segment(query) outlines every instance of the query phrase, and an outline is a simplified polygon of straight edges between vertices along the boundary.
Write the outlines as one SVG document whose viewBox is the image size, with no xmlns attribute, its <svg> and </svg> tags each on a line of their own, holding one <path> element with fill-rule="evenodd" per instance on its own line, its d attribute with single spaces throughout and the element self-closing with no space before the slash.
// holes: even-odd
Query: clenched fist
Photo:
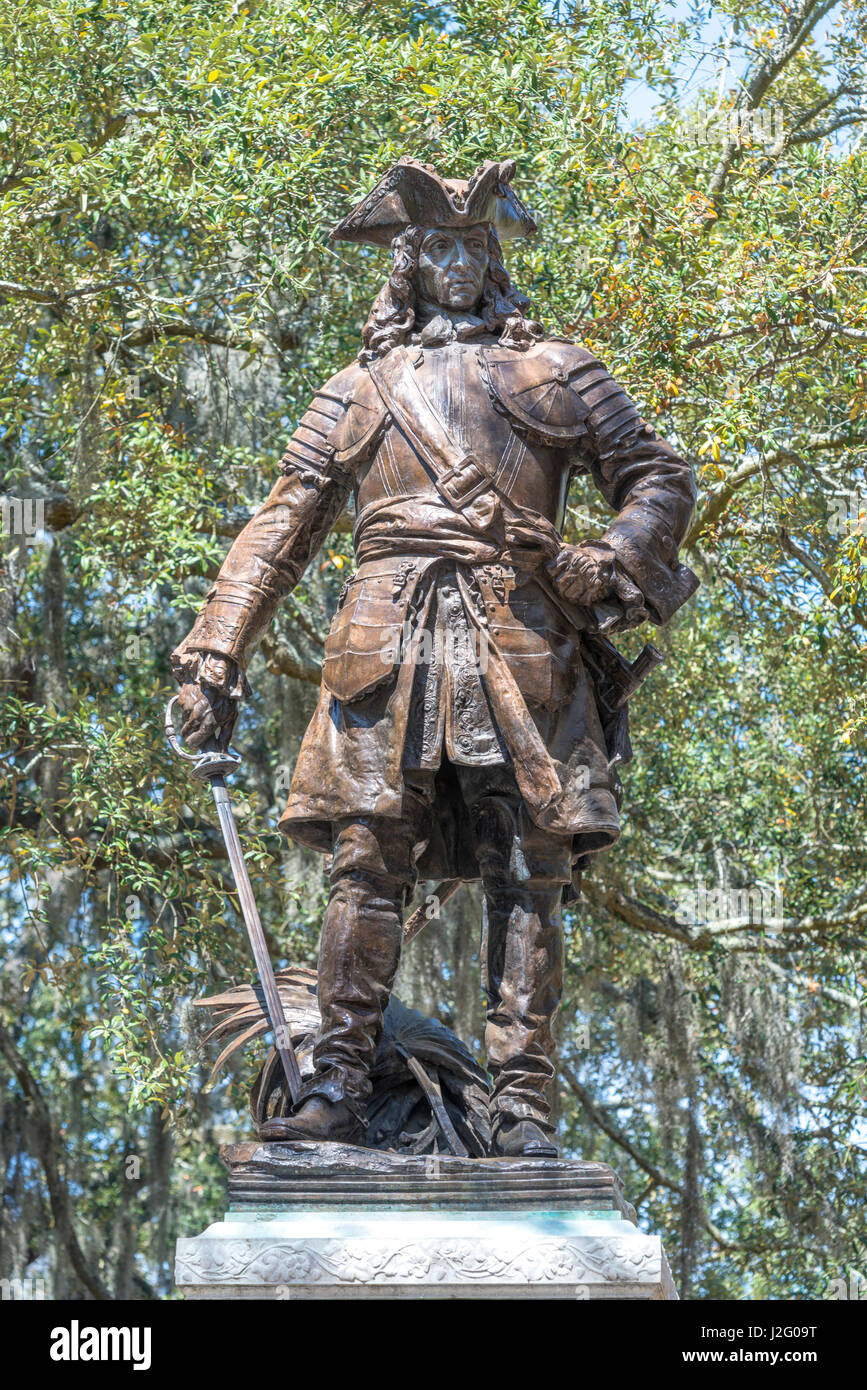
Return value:
<svg viewBox="0 0 867 1390">
<path fill-rule="evenodd" d="M 589 542 L 577 545 L 564 545 L 553 560 L 545 567 L 562 596 L 576 605 L 588 607 L 613 593 L 615 566 L 613 555 L 606 547 Z"/>
<path fill-rule="evenodd" d="M 229 746 L 238 710 L 238 702 L 211 686 L 187 683 L 181 686 L 178 697 L 178 703 L 185 716 L 181 731 L 182 738 L 190 748 L 200 749 L 213 740 L 222 752 Z"/>
<path fill-rule="evenodd" d="M 642 593 L 618 565 L 612 551 L 604 543 L 586 542 L 576 545 L 564 545 L 546 568 L 560 594 L 571 603 L 588 608 L 607 600 L 613 608 L 613 622 L 610 618 L 604 630 L 620 630 L 636 626 L 649 618 Z"/>
<path fill-rule="evenodd" d="M 212 654 L 187 650 L 183 643 L 172 655 L 172 668 L 180 687 L 178 702 L 185 716 L 181 732 L 183 740 L 192 748 L 199 749 L 213 741 L 221 752 L 228 748 L 237 716 L 239 700 L 250 692 L 243 674 L 232 661 Z"/>
</svg>

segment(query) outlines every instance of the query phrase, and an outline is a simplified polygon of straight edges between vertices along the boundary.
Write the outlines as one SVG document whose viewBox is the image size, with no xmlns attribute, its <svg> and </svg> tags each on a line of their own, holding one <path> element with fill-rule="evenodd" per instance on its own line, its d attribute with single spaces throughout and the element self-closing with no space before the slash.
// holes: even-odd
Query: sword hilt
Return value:
<svg viewBox="0 0 867 1390">
<path fill-rule="evenodd" d="M 174 752 L 182 759 L 193 764 L 190 770 L 191 776 L 196 780 L 204 781 L 229 774 L 237 770 L 242 761 L 241 755 L 229 749 L 221 750 L 216 747 L 194 753 L 186 751 L 174 726 L 173 711 L 179 696 L 175 695 L 168 701 L 165 712 L 164 725 L 167 739 Z"/>
</svg>

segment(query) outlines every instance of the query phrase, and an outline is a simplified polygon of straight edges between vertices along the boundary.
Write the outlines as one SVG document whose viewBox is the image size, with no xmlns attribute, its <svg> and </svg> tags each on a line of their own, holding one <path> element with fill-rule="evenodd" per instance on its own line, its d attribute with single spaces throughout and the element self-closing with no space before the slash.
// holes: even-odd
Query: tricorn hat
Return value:
<svg viewBox="0 0 867 1390">
<path fill-rule="evenodd" d="M 387 246 L 398 232 L 411 225 L 459 228 L 486 222 L 493 226 L 502 240 L 534 234 L 537 224 L 509 185 L 515 171 L 515 161 L 484 161 L 467 180 L 442 178 L 433 167 L 410 157 L 404 157 L 388 171 L 376 186 L 331 232 L 331 238 Z"/>
</svg>

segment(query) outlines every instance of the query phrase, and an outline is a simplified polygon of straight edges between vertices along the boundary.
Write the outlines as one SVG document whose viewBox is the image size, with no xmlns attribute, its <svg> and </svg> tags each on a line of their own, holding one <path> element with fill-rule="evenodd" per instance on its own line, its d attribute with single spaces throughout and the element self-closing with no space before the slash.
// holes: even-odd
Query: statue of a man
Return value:
<svg viewBox="0 0 867 1390">
<path fill-rule="evenodd" d="M 190 633 L 173 657 L 189 744 L 228 743 L 252 650 L 352 496 L 358 569 L 344 587 L 325 649 L 319 703 L 301 746 L 281 827 L 295 841 L 331 855 L 331 894 L 321 931 L 318 989 L 321 1024 L 314 1051 L 315 1071 L 290 1117 L 269 1121 L 262 1136 L 361 1142 L 370 1070 L 401 951 L 403 913 L 418 878 L 481 880 L 484 892 L 482 959 L 494 1153 L 555 1156 L 550 1117 L 555 1018 L 562 990 L 561 900 L 576 893 L 582 866 L 619 837 L 617 763 L 630 755 L 625 717 L 631 669 L 604 634 L 649 621 L 664 624 L 698 584 L 676 557 L 695 505 L 691 469 L 642 419 L 623 390 L 586 348 L 544 333 L 504 270 L 500 240 L 535 232 L 533 220 L 510 186 L 514 164 L 486 161 L 468 181 L 441 178 L 432 167 L 404 158 L 335 229 L 334 237 L 391 247 L 392 267 L 367 319 L 359 359 L 322 386 L 291 438 L 269 499 L 238 536 Z M 569 546 L 561 534 L 570 479 L 587 470 L 616 515 L 603 537 Z"/>
</svg>

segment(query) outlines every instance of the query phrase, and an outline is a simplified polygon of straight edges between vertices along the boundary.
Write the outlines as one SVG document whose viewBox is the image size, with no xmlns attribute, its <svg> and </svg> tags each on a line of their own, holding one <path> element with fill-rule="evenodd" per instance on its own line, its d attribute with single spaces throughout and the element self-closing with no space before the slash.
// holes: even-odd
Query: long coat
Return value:
<svg viewBox="0 0 867 1390">
<path fill-rule="evenodd" d="M 698 584 L 676 556 L 695 504 L 690 467 L 644 422 L 623 390 L 584 348 L 553 338 L 521 351 L 487 337 L 439 342 L 429 336 L 382 365 L 381 376 L 354 365 L 334 377 L 316 396 L 290 442 L 271 496 L 238 537 L 177 659 L 223 655 L 243 670 L 279 599 L 293 587 L 352 493 L 358 572 L 345 584 L 326 645 L 319 702 L 302 744 L 280 826 L 293 840 L 329 852 L 335 820 L 365 816 L 401 817 L 408 787 L 425 786 L 434 801 L 435 832 L 418 865 L 422 877 L 479 877 L 454 782 L 454 765 L 512 765 L 527 816 L 554 835 L 569 837 L 577 863 L 613 843 L 619 834 L 617 761 L 629 755 L 623 712 L 613 723 L 598 701 L 599 668 L 587 634 L 597 619 L 563 601 L 544 569 L 559 549 L 569 481 L 578 472 L 589 471 L 616 516 L 600 541 L 644 599 L 638 616 L 664 624 Z M 382 378 L 399 368 L 420 391 L 420 415 L 407 419 L 384 390 Z M 442 457 L 443 438 L 464 456 L 454 481 Z"/>
</svg>

